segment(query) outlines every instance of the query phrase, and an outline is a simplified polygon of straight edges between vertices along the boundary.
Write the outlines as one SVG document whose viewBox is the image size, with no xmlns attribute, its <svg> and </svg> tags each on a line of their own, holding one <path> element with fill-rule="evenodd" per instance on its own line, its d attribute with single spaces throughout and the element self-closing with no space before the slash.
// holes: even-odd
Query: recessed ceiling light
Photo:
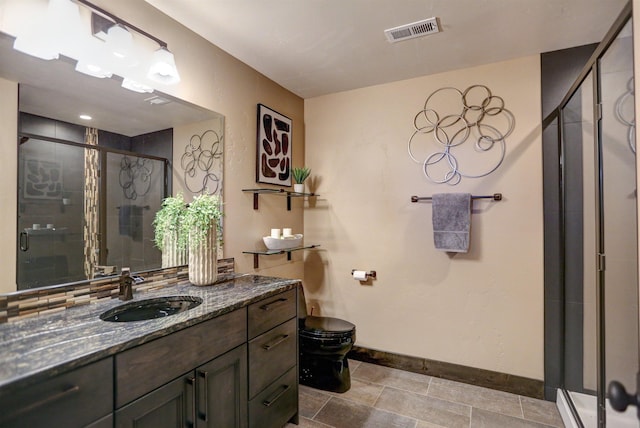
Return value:
<svg viewBox="0 0 640 428">
<path fill-rule="evenodd" d="M 79 117 L 80 119 L 85 120 L 90 120 L 93 118 L 90 116 L 85 114 L 81 114 Z"/>
</svg>

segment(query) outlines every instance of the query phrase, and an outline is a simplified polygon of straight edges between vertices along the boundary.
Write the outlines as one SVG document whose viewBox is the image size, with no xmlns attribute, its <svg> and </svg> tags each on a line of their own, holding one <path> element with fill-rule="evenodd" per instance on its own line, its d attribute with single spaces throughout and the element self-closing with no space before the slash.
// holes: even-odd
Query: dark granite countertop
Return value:
<svg viewBox="0 0 640 428">
<path fill-rule="evenodd" d="M 36 383 L 56 375 L 104 358 L 133 347 L 245 306 L 272 295 L 295 288 L 300 281 L 287 279 L 252 275 L 233 275 L 227 280 L 212 286 L 200 287 L 192 285 L 187 281 L 161 289 L 134 293 L 134 301 L 163 296 L 188 295 L 203 298 L 203 304 L 188 311 L 163 318 L 131 322 L 105 322 L 98 317 L 102 312 L 125 303 L 117 299 L 71 308 L 59 313 L 41 316 L 0 325 L 0 393 Z"/>
</svg>

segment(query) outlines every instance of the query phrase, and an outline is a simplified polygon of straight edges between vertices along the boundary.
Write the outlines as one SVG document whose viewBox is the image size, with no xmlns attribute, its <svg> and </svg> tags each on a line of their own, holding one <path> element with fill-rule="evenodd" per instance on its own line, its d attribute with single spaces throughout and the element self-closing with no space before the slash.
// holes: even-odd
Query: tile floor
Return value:
<svg viewBox="0 0 640 428">
<path fill-rule="evenodd" d="M 357 361 L 349 360 L 352 386 L 350 390 L 342 394 L 326 392 L 300 385 L 300 428 L 357 428 L 361 427 L 382 428 L 400 427 L 413 428 L 460 427 L 471 428 L 526 428 L 565 427 L 554 403 L 432 377 Z M 288 424 L 285 428 L 295 428 L 294 424 Z"/>
</svg>

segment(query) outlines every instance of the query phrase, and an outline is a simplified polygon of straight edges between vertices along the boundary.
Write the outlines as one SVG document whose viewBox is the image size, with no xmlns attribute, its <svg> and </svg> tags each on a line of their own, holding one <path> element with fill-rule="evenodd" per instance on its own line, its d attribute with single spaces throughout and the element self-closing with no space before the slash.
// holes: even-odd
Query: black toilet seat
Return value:
<svg viewBox="0 0 640 428">
<path fill-rule="evenodd" d="M 326 338 L 340 338 L 353 336 L 355 329 L 355 325 L 347 321 L 341 319 L 329 317 L 323 317 L 307 316 L 304 323 L 304 327 L 301 329 L 300 334 L 307 337 Z"/>
</svg>

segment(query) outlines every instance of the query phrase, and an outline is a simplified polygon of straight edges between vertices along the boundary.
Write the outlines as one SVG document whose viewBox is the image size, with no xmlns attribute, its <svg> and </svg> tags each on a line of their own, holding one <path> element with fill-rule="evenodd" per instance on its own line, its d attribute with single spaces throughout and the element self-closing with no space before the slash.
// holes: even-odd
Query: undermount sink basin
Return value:
<svg viewBox="0 0 640 428">
<path fill-rule="evenodd" d="M 187 311 L 198 306 L 202 303 L 202 299 L 194 296 L 169 296 L 131 302 L 113 308 L 101 314 L 99 319 L 112 322 L 125 322 L 147 320 L 165 317 Z"/>
</svg>

